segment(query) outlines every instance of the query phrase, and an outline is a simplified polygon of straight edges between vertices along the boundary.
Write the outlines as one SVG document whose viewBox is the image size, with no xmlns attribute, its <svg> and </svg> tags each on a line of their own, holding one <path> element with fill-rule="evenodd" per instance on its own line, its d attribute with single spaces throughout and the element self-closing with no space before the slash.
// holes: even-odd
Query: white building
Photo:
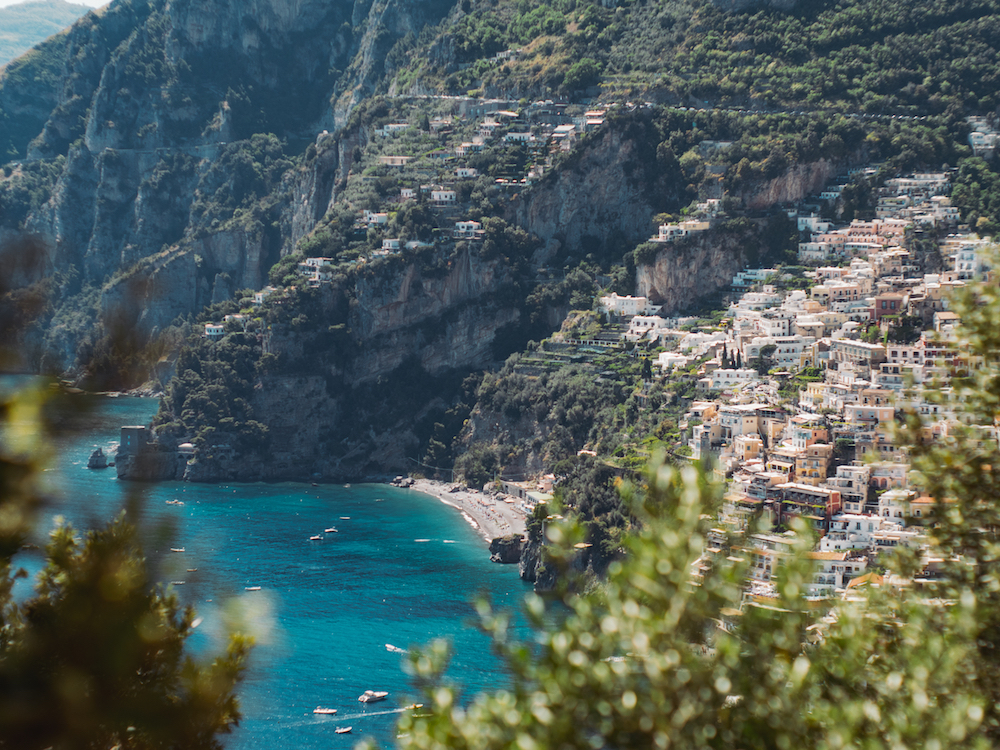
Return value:
<svg viewBox="0 0 1000 750">
<path fill-rule="evenodd" d="M 268 286 L 254 293 L 254 305 L 258 306 L 262 305 L 266 298 L 276 291 L 276 288 L 272 286 Z"/>
<path fill-rule="evenodd" d="M 721 368 L 711 372 L 706 379 L 711 390 L 725 390 L 757 384 L 761 381 L 756 370 L 748 368 Z"/>
<path fill-rule="evenodd" d="M 431 201 L 439 205 L 452 205 L 456 203 L 457 199 L 457 195 L 455 190 L 440 188 L 431 191 Z"/>
<path fill-rule="evenodd" d="M 682 367 L 688 363 L 690 357 L 674 352 L 662 352 L 658 354 L 656 365 L 665 371 L 671 370 L 679 366 Z"/>
<path fill-rule="evenodd" d="M 700 232 L 707 231 L 711 226 L 709 221 L 691 219 L 678 223 L 673 223 L 663 224 L 659 226 L 658 234 L 650 239 L 650 241 L 664 243 L 671 242 L 677 239 L 687 237 Z"/>
<path fill-rule="evenodd" d="M 456 222 L 453 231 L 453 237 L 457 239 L 481 239 L 483 232 L 481 222 L 468 220 Z"/>
<path fill-rule="evenodd" d="M 628 330 L 624 335 L 625 340 L 630 341 L 637 341 L 646 338 L 655 338 L 660 330 L 667 327 L 667 320 L 657 315 L 637 315 L 632 317 Z"/>
<path fill-rule="evenodd" d="M 656 313 L 658 308 L 650 304 L 648 298 L 635 296 L 621 296 L 613 292 L 609 295 L 600 297 L 599 301 L 601 306 L 611 314 L 630 318 L 636 315 L 650 315 Z"/>
</svg>

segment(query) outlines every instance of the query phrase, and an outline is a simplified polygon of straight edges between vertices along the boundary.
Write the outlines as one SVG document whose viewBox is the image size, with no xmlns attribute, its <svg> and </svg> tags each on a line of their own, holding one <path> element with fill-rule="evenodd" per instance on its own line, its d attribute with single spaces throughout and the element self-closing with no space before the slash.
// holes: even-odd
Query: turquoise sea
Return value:
<svg viewBox="0 0 1000 750">
<path fill-rule="evenodd" d="M 222 620 L 236 607 L 257 632 L 258 642 L 241 696 L 244 720 L 225 745 L 233 750 L 350 747 L 361 737 L 372 737 L 384 748 L 393 744 L 398 711 L 415 697 L 402 666 L 404 656 L 387 650 L 386 644 L 404 648 L 442 637 L 451 640 L 454 656 L 446 678 L 462 686 L 465 696 L 506 685 L 507 676 L 485 637 L 473 626 L 475 597 L 485 593 L 497 607 L 518 610 L 529 587 L 519 579 L 516 567 L 491 564 L 484 543 L 455 510 L 426 495 L 383 485 L 313 486 L 307 483 L 198 485 L 181 483 L 141 484 L 117 481 L 113 468 L 93 472 L 85 467 L 92 449 L 116 445 L 121 424 L 145 424 L 158 407 L 155 399 L 94 398 L 95 408 L 72 421 L 75 433 L 57 438 L 54 477 L 60 499 L 42 530 L 51 529 L 51 517 L 60 513 L 80 529 L 100 524 L 118 512 L 129 494 L 141 489 L 138 504 L 143 516 L 147 555 L 184 600 L 193 604 L 204 619 L 191 640 L 192 647 L 204 653 L 217 646 Z M 365 689 L 390 691 L 387 701 L 366 706 L 356 700 Z M 316 706 L 337 708 L 337 716 L 313 715 Z M 353 725 L 353 735 L 335 735 L 334 726 Z M 37 559 L 20 562 L 37 571 Z"/>
</svg>

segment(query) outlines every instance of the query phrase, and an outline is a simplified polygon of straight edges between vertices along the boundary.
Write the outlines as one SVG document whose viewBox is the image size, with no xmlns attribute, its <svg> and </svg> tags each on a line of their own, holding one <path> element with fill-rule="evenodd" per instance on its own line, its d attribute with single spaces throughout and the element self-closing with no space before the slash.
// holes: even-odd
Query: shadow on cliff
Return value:
<svg viewBox="0 0 1000 750">
<path fill-rule="evenodd" d="M 51 291 L 44 277 L 47 261 L 45 244 L 39 236 L 19 232 L 5 238 L 0 238 L 0 371 L 22 371 L 30 368 L 30 358 L 24 350 L 24 331 L 40 317 L 49 306 Z"/>
</svg>

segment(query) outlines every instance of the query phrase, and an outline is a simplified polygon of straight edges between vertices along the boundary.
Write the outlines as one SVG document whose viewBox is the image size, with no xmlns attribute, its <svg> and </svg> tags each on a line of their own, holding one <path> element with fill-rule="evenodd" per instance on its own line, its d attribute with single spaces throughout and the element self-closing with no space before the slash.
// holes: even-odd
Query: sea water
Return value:
<svg viewBox="0 0 1000 750">
<path fill-rule="evenodd" d="M 94 448 L 115 446 L 121 425 L 147 423 L 157 408 L 155 399 L 95 398 L 88 412 L 69 421 L 74 430 L 55 439 L 56 462 L 50 474 L 58 501 L 49 510 L 42 531 L 50 529 L 57 513 L 82 530 L 104 524 L 132 498 L 141 518 L 147 556 L 165 584 L 171 585 L 184 602 L 193 604 L 203 621 L 188 644 L 200 654 L 221 650 L 224 622 L 243 622 L 258 640 L 240 696 L 244 719 L 224 744 L 233 750 L 350 746 L 360 737 L 371 736 L 383 747 L 392 746 L 399 710 L 417 699 L 403 667 L 405 655 L 386 649 L 386 644 L 405 649 L 443 637 L 451 642 L 453 658 L 445 679 L 460 686 L 467 701 L 475 693 L 504 686 L 509 678 L 491 651 L 488 638 L 475 628 L 474 600 L 484 595 L 498 608 L 517 611 L 529 587 L 518 579 L 517 567 L 491 564 L 484 542 L 455 510 L 426 495 L 383 485 L 239 484 L 135 483 L 116 480 L 115 469 L 87 470 L 87 459 Z M 387 701 L 366 705 L 356 700 L 367 689 L 389 691 Z M 334 716 L 312 714 L 318 705 L 339 710 Z M 334 727 L 352 725 L 353 736 L 334 734 Z M 39 558 L 26 564 L 37 571 Z"/>
</svg>

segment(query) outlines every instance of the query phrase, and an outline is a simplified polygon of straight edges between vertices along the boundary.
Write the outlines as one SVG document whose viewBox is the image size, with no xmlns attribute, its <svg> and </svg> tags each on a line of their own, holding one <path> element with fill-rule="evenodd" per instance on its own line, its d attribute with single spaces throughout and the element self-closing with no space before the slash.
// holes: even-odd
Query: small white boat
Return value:
<svg viewBox="0 0 1000 750">
<path fill-rule="evenodd" d="M 385 700 L 388 694 L 388 691 L 379 691 L 367 690 L 357 699 L 363 703 L 371 703 Z"/>
<path fill-rule="evenodd" d="M 308 538 L 312 541 L 317 540 L 322 540 L 323 537 L 320 535 L 313 535 Z"/>
<path fill-rule="evenodd" d="M 351 733 L 352 729 L 351 725 L 346 727 L 339 727 L 335 729 L 335 733 L 342 734 Z"/>
<path fill-rule="evenodd" d="M 338 530 L 334 527 L 324 529 L 325 533 L 338 533 Z"/>
<path fill-rule="evenodd" d="M 314 715 L 315 714 L 331 715 L 337 713 L 337 710 L 332 708 L 318 707 L 313 710 Z"/>
<path fill-rule="evenodd" d="M 386 650 L 393 653 L 399 653 L 403 654 L 407 653 L 406 649 L 401 648 L 387 643 L 385 646 Z"/>
<path fill-rule="evenodd" d="M 185 547 L 180 547 L 182 548 L 170 548 L 171 553 L 172 552 L 176 552 L 180 553 L 185 552 Z"/>
<path fill-rule="evenodd" d="M 259 591 L 261 590 L 261 586 L 250 586 L 245 588 L 246 591 Z"/>
</svg>

